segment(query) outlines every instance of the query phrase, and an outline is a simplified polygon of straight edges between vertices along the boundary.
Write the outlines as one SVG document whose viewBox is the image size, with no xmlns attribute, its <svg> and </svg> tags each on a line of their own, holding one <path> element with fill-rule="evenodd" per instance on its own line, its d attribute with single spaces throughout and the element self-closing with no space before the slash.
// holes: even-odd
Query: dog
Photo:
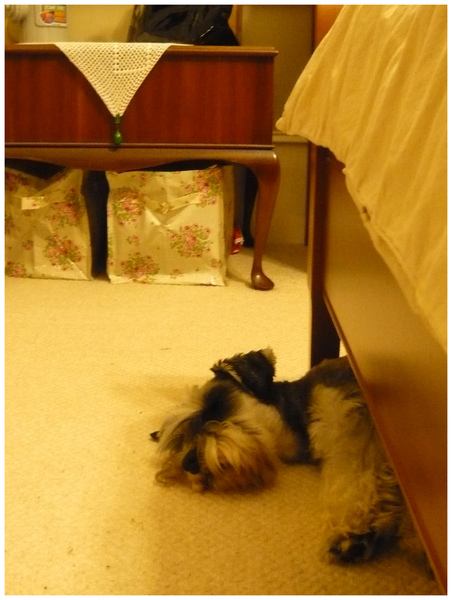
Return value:
<svg viewBox="0 0 452 600">
<path fill-rule="evenodd" d="M 195 491 L 234 492 L 261 488 L 273 484 L 281 462 L 320 465 L 322 470 L 325 535 L 325 553 L 331 561 L 348 563 L 367 560 L 394 544 L 405 526 L 408 514 L 399 485 L 384 453 L 364 398 L 347 357 L 326 360 L 295 381 L 275 381 L 275 357 L 271 348 L 234 356 L 217 362 L 212 368 L 214 376 L 203 386 L 193 390 L 192 406 L 180 414 L 170 418 L 151 437 L 158 442 L 163 465 L 156 475 L 158 481 L 168 483 L 177 481 L 188 483 Z"/>
</svg>

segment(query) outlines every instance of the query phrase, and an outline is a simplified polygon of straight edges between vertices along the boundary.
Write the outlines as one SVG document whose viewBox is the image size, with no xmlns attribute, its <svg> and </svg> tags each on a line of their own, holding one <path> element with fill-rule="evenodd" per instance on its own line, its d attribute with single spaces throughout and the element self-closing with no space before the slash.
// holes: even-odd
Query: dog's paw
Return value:
<svg viewBox="0 0 452 600">
<path fill-rule="evenodd" d="M 376 545 L 376 535 L 374 531 L 369 531 L 363 534 L 357 534 L 351 533 L 345 534 L 337 538 L 330 544 L 328 552 L 330 560 L 337 562 L 349 563 L 365 561 L 372 557 L 374 553 Z"/>
</svg>

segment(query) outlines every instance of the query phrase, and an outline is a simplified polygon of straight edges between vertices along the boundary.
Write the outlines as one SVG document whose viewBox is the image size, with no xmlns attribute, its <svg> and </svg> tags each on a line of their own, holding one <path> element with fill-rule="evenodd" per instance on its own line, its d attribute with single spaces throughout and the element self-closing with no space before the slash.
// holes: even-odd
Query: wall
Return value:
<svg viewBox="0 0 452 600">
<path fill-rule="evenodd" d="M 68 41 L 118 42 L 125 42 L 128 32 L 133 10 L 133 5 L 67 5 L 67 11 L 68 21 L 67 36 L 59 39 L 64 39 Z M 9 44 L 24 41 L 24 28 L 19 24 L 5 17 L 5 43 Z M 43 36 L 42 41 L 47 41 Z M 52 40 L 57 38 L 48 38 Z"/>
<path fill-rule="evenodd" d="M 274 123 L 281 116 L 286 100 L 311 54 L 312 42 L 312 27 L 313 7 L 309 5 L 254 5 L 241 7 L 241 31 L 240 36 L 242 45 L 273 46 L 279 51 L 275 61 L 274 112 Z M 268 241 L 274 243 L 303 244 L 305 240 L 307 196 L 307 179 L 308 147 L 305 140 L 275 132 L 274 139 L 275 151 L 280 161 L 281 171 L 280 189 Z"/>
<path fill-rule="evenodd" d="M 241 7 L 241 44 L 252 46 L 272 46 L 279 51 L 275 63 L 275 78 L 274 109 L 275 121 L 281 114 L 286 100 L 302 69 L 311 55 L 312 25 L 312 6 L 306 5 L 254 5 Z"/>
<path fill-rule="evenodd" d="M 126 42 L 128 31 L 132 16 L 133 9 L 133 5 L 69 5 L 68 10 L 68 41 L 114 42 Z"/>
</svg>

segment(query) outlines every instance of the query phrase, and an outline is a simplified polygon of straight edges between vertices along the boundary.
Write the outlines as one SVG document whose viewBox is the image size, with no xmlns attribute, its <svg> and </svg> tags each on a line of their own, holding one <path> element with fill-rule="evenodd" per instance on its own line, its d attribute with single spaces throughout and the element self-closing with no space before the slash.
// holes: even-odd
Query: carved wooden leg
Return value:
<svg viewBox="0 0 452 600">
<path fill-rule="evenodd" d="M 254 257 L 251 275 L 251 281 L 254 288 L 260 290 L 272 290 L 275 284 L 263 273 L 262 262 L 266 241 L 270 227 L 279 187 L 280 173 L 279 161 L 276 155 L 273 151 L 265 151 L 258 160 L 248 163 L 257 178 L 258 186 L 258 191 L 256 201 L 255 233 L 254 240 Z"/>
</svg>

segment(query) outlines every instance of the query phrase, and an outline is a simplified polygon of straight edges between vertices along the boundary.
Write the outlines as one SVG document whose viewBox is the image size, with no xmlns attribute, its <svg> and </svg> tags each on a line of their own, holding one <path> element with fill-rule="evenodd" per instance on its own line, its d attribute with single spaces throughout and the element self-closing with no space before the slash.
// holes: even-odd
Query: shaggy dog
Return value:
<svg viewBox="0 0 452 600">
<path fill-rule="evenodd" d="M 280 461 L 303 463 L 319 463 L 322 469 L 325 534 L 325 552 L 333 561 L 350 562 L 368 559 L 396 541 L 407 521 L 408 513 L 397 481 L 384 453 L 363 396 L 347 357 L 325 361 L 310 370 L 301 379 L 291 382 L 275 380 L 275 356 L 270 348 L 221 360 L 212 367 L 214 375 L 204 386 L 193 391 L 192 405 L 188 410 L 167 420 L 160 430 L 150 435 L 159 442 L 163 465 L 156 478 L 161 482 L 181 481 L 189 483 L 195 491 L 211 490 L 219 492 L 241 491 L 269 485 L 274 481 Z"/>
</svg>

